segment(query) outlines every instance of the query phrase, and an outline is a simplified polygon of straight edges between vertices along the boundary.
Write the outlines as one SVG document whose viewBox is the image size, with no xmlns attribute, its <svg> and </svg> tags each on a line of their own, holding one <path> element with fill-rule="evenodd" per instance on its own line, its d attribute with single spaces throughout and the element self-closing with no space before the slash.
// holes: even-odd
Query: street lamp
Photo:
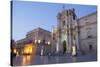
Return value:
<svg viewBox="0 0 100 67">
<path fill-rule="evenodd" d="M 17 51 L 14 47 L 13 52 L 16 53 L 17 53 Z"/>
<path fill-rule="evenodd" d="M 50 45 L 50 42 L 48 42 L 48 45 Z"/>
<path fill-rule="evenodd" d="M 38 43 L 42 42 L 40 41 L 42 40 L 38 40 Z"/>
<path fill-rule="evenodd" d="M 35 43 L 37 43 L 37 40 L 35 40 Z"/>
</svg>

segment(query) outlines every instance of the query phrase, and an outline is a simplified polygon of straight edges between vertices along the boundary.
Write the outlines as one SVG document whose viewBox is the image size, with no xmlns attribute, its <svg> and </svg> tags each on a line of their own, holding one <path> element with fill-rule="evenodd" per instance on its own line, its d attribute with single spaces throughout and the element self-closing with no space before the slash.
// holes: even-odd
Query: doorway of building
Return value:
<svg viewBox="0 0 100 67">
<path fill-rule="evenodd" d="M 64 39 L 63 44 L 63 53 L 67 52 L 66 51 L 66 41 Z"/>
<path fill-rule="evenodd" d="M 90 43 L 89 48 L 90 52 L 93 48 L 93 47 Z"/>
</svg>

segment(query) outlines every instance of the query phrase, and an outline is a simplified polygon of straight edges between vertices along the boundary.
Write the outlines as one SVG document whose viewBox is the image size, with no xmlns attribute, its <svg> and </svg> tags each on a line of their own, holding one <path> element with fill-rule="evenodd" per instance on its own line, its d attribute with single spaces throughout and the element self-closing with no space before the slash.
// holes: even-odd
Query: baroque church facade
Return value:
<svg viewBox="0 0 100 67">
<path fill-rule="evenodd" d="M 60 13 L 58 13 L 57 18 L 58 23 L 57 21 L 57 27 L 56 32 L 53 33 L 57 35 L 55 36 L 54 34 L 53 37 L 55 37 L 56 41 L 56 50 L 58 54 L 59 52 L 62 53 L 71 53 L 73 51 L 76 53 L 75 51 L 77 47 L 78 50 L 79 48 L 79 33 L 78 26 L 77 17 L 75 13 L 75 10 L 73 9 L 68 9 L 70 10 L 65 10 Z M 74 49 L 75 50 L 72 49 L 73 47 Z"/>
<path fill-rule="evenodd" d="M 96 53 L 97 51 L 97 27 L 96 29 L 97 23 L 97 12 L 93 13 L 90 14 L 80 18 L 77 18 L 76 14 L 75 13 L 75 9 L 70 9 L 68 10 L 64 10 L 59 13 L 58 12 L 57 19 L 57 26 L 54 26 L 52 32 L 52 46 L 53 52 L 58 53 L 71 53 L 72 55 L 76 55 L 78 51 L 83 51 L 85 52 L 92 51 Z M 83 29 L 87 28 L 85 29 L 89 28 L 89 31 L 92 31 L 88 33 L 88 31 Z M 87 22 L 87 21 L 83 20 L 86 19 L 88 20 L 88 25 L 87 23 L 85 24 L 83 23 Z M 89 34 L 94 33 L 91 35 Z M 92 30 L 91 28 L 92 26 Z M 93 45 L 92 43 L 93 41 Z M 88 38 L 89 37 L 91 38 Z"/>
</svg>

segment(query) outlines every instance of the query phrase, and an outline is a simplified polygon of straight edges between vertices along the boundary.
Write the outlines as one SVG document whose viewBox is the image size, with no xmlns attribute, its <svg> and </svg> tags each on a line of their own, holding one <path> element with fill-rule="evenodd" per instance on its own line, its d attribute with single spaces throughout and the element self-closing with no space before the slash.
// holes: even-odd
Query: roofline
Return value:
<svg viewBox="0 0 100 67">
<path fill-rule="evenodd" d="M 81 17 L 77 19 L 79 20 L 92 15 L 97 14 L 97 11 L 94 12 L 89 14 Z"/>
<path fill-rule="evenodd" d="M 36 28 L 28 32 L 27 33 L 27 34 L 31 33 L 36 30 L 38 29 L 45 30 L 47 32 L 51 33 L 51 32 L 42 28 L 38 27 L 39 28 Z"/>
</svg>

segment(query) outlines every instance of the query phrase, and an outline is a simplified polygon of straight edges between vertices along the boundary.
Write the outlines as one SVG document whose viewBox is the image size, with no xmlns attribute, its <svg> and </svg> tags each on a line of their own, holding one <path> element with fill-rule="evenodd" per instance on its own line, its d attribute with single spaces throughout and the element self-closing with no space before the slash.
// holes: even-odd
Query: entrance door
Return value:
<svg viewBox="0 0 100 67">
<path fill-rule="evenodd" d="M 66 51 L 66 41 L 64 39 L 63 44 L 63 53 L 67 52 Z"/>
<path fill-rule="evenodd" d="M 91 52 L 92 48 L 92 45 L 89 45 L 89 49 Z"/>
</svg>

